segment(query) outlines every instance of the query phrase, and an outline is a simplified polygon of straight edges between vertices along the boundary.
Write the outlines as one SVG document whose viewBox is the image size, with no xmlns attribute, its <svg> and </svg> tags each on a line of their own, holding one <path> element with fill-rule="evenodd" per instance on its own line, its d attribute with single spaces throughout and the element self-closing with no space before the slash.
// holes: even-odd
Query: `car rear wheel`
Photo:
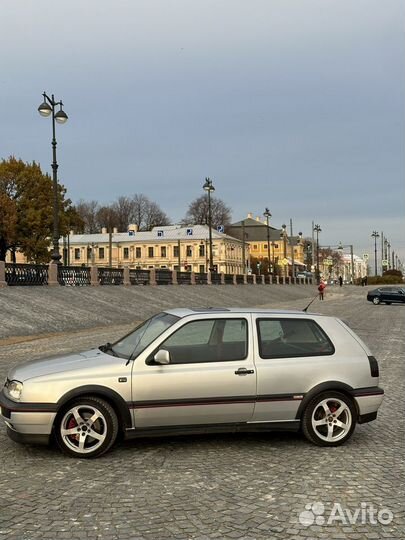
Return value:
<svg viewBox="0 0 405 540">
<path fill-rule="evenodd" d="M 380 304 L 380 300 L 379 297 L 374 297 L 373 300 L 373 304 L 377 305 Z"/>
<path fill-rule="evenodd" d="M 349 397 L 342 393 L 334 391 L 328 391 L 320 394 L 312 399 L 305 410 L 302 419 L 302 428 L 305 435 L 309 441 L 319 446 L 337 446 L 342 444 L 349 439 L 353 432 L 355 427 L 357 415 L 355 406 L 353 402 Z"/>
<path fill-rule="evenodd" d="M 71 402 L 58 414 L 55 426 L 55 433 L 57 442 L 62 451 L 71 456 L 82 458 L 90 458 L 97 457 L 108 451 L 112 446 L 116 440 L 119 428 L 118 418 L 114 410 L 109 403 L 104 400 L 97 397 L 88 396 L 78 398 Z"/>
</svg>

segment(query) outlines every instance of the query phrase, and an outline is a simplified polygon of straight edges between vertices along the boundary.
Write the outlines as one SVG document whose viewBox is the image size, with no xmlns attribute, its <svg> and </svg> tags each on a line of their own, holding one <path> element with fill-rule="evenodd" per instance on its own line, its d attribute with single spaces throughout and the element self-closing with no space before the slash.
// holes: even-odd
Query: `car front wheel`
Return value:
<svg viewBox="0 0 405 540">
<path fill-rule="evenodd" d="M 373 300 L 373 304 L 377 305 L 381 302 L 380 301 L 379 297 L 374 297 Z"/>
<path fill-rule="evenodd" d="M 353 401 L 346 395 L 335 391 L 326 391 L 313 398 L 305 409 L 302 420 L 302 428 L 305 435 L 309 441 L 319 446 L 337 446 L 342 444 L 349 439 L 353 432 L 355 427 L 357 414 Z"/>
<path fill-rule="evenodd" d="M 57 416 L 55 427 L 55 433 L 57 442 L 62 451 L 71 456 L 82 458 L 90 458 L 97 457 L 108 451 L 112 446 L 116 440 L 119 428 L 118 419 L 114 410 L 109 403 L 104 400 L 97 397 L 90 396 L 78 398 L 68 404 Z"/>
</svg>

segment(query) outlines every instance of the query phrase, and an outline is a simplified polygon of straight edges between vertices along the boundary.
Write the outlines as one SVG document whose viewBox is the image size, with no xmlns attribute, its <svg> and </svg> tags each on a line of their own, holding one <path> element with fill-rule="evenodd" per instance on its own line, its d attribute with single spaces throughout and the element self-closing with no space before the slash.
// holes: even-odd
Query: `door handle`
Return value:
<svg viewBox="0 0 405 540">
<path fill-rule="evenodd" d="M 254 370 L 253 369 L 249 369 L 242 367 L 244 368 L 239 368 L 239 369 L 235 371 L 235 375 L 242 375 L 253 374 L 254 372 Z"/>
</svg>

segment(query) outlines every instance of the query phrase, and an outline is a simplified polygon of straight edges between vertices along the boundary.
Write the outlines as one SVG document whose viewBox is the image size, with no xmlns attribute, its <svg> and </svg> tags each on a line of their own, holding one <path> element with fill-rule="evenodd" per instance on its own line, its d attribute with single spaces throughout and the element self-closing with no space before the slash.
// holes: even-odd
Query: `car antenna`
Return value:
<svg viewBox="0 0 405 540">
<path fill-rule="evenodd" d="M 315 300 L 316 299 L 318 298 L 318 293 L 310 302 L 302 311 L 305 312 L 307 312 L 307 310 L 309 307 Z"/>
</svg>

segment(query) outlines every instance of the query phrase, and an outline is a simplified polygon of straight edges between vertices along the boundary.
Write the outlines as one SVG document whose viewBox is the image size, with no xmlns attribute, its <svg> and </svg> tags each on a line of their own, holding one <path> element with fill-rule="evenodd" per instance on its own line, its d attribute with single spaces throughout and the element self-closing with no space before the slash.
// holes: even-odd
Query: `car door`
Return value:
<svg viewBox="0 0 405 540">
<path fill-rule="evenodd" d="M 324 356 L 334 354 L 334 346 L 326 335 L 316 322 L 305 317 L 273 316 L 257 315 L 255 329 L 258 346 L 255 353 L 255 363 L 257 371 L 257 401 L 252 422 L 283 422 L 294 421 L 305 390 L 316 385 L 319 370 L 324 366 Z"/>
<path fill-rule="evenodd" d="M 389 294 L 389 301 L 394 302 L 405 302 L 405 297 L 404 292 L 402 289 L 398 288 L 399 289 L 392 289 L 392 290 Z"/>
<path fill-rule="evenodd" d="M 256 372 L 253 360 L 251 333 L 251 316 L 229 314 L 225 316 L 220 315 L 187 317 L 168 334 L 159 339 L 140 356 L 135 360 L 132 377 L 133 413 L 136 428 L 203 425 L 246 422 L 252 417 L 256 395 Z M 154 360 L 155 353 L 162 349 L 169 351 L 170 361 L 169 365 L 159 365 Z"/>
</svg>

